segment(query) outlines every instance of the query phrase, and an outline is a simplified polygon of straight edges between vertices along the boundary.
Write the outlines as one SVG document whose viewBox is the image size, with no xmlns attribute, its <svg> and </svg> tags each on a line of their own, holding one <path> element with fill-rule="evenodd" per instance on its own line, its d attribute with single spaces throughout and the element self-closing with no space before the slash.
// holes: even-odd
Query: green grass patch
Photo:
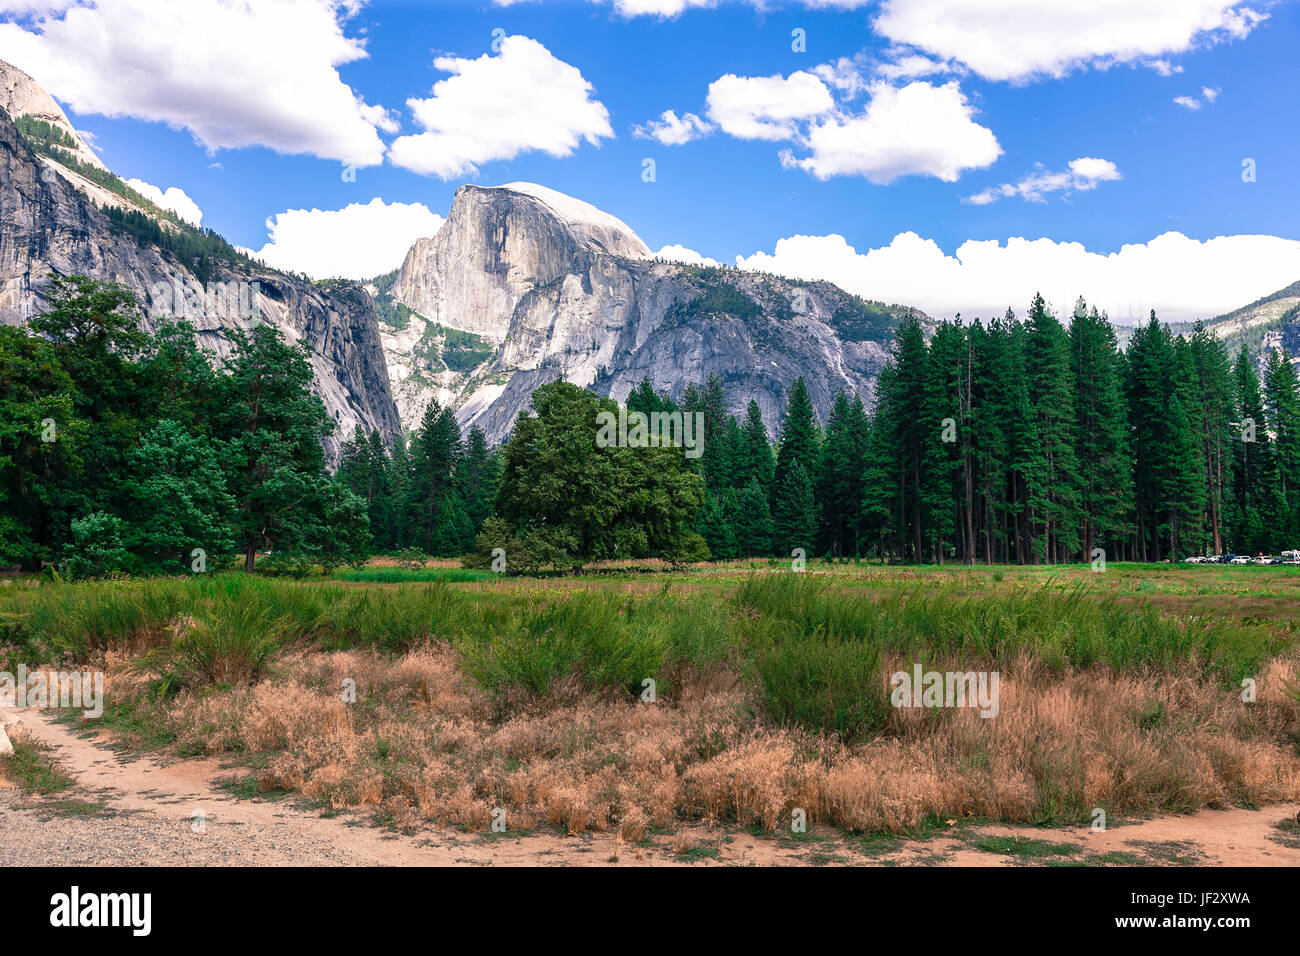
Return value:
<svg viewBox="0 0 1300 956">
<path fill-rule="evenodd" d="M 0 774 L 26 792 L 43 796 L 63 791 L 73 786 L 76 781 L 64 772 L 54 760 L 48 747 L 28 742 L 17 742 L 13 745 L 14 753 L 0 758 Z"/>
<path fill-rule="evenodd" d="M 1073 844 L 1059 843 L 1024 837 L 987 836 L 978 838 L 972 841 L 972 846 L 981 851 L 991 853 L 1018 857 L 1039 858 L 1074 855 L 1081 852 L 1081 848 Z"/>
</svg>

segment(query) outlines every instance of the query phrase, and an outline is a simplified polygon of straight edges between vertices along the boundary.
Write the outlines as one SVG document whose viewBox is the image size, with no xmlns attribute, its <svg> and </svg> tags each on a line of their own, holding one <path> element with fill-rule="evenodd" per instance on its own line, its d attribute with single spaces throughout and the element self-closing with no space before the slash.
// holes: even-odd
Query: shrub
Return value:
<svg viewBox="0 0 1300 956">
<path fill-rule="evenodd" d="M 71 524 L 72 541 L 66 552 L 66 563 L 70 575 L 75 578 L 96 577 L 126 569 L 130 555 L 123 545 L 122 539 L 126 529 L 125 523 L 117 517 L 103 512 L 95 512 L 83 518 L 73 520 Z"/>
</svg>

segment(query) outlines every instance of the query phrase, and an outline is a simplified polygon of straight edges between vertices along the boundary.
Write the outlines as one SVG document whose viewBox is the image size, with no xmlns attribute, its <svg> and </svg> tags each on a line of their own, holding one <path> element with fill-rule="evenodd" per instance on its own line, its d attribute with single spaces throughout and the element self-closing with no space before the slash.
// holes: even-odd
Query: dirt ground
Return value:
<svg viewBox="0 0 1300 956">
<path fill-rule="evenodd" d="M 76 787 L 51 796 L 33 797 L 0 780 L 0 865 L 300 865 L 304 866 L 541 865 L 915 865 L 938 866 L 1082 865 L 1171 865 L 1300 866 L 1299 805 L 1220 810 L 1140 821 L 1113 821 L 1103 833 L 1087 827 L 1035 828 L 956 822 L 923 838 L 855 837 L 825 827 L 783 836 L 700 825 L 630 845 L 609 834 L 570 836 L 552 831 L 475 833 L 428 827 L 406 834 L 374 824 L 366 812 L 329 815 L 286 799 L 245 798 L 231 791 L 235 770 L 213 759 L 182 759 L 119 753 L 106 733 L 85 733 L 53 720 L 49 713 L 29 709 L 4 713 L 3 720 L 51 748 L 51 755 L 76 781 Z"/>
</svg>

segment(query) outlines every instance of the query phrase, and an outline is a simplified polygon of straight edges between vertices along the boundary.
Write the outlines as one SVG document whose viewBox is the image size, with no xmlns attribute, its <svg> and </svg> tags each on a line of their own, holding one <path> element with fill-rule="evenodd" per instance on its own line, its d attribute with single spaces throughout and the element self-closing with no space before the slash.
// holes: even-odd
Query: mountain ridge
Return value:
<svg viewBox="0 0 1300 956">
<path fill-rule="evenodd" d="M 587 203 L 532 183 L 491 187 L 468 185 L 458 188 L 447 219 L 434 237 L 416 240 L 389 284 L 386 275 L 368 285 L 377 298 L 395 396 L 405 425 L 412 428 L 430 399 L 455 408 L 462 427 L 481 426 L 491 442 L 503 440 L 536 386 L 560 377 L 621 401 L 644 377 L 667 396 L 677 399 L 688 384 L 720 374 L 739 415 L 753 398 L 773 433 L 779 426 L 790 387 L 802 376 L 823 421 L 840 387 L 870 400 L 892 330 L 907 314 L 930 320 L 913 307 L 865 301 L 828 282 L 807 282 L 726 267 L 704 267 L 656 259 L 627 224 Z M 473 369 L 456 371 L 440 360 L 439 341 L 449 331 L 472 337 L 471 347 L 492 353 Z"/>
<path fill-rule="evenodd" d="M 327 460 L 334 463 L 356 424 L 379 433 L 390 443 L 402 428 L 392 396 L 373 303 L 355 283 L 329 289 L 268 269 L 239 256 L 184 262 L 168 245 L 181 249 L 181 240 L 205 248 L 231 248 L 209 233 L 174 224 L 169 231 L 141 211 L 98 206 L 60 164 L 38 156 L 29 146 L 6 110 L 0 110 L 0 245 L 0 324 L 23 324 L 44 307 L 43 291 L 49 274 L 81 274 L 129 287 L 144 311 L 142 326 L 153 331 L 167 314 L 182 313 L 195 324 L 200 344 L 220 358 L 230 353 L 228 330 L 265 322 L 276 326 L 291 340 L 309 344 L 317 391 L 337 429 L 323 444 Z"/>
</svg>

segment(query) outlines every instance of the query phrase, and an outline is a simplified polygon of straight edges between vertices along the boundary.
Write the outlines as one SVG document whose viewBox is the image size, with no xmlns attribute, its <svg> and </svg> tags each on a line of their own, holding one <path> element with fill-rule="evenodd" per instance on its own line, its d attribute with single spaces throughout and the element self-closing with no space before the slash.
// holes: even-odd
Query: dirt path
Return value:
<svg viewBox="0 0 1300 956">
<path fill-rule="evenodd" d="M 1131 864 L 1300 866 L 1300 828 L 1278 829 L 1278 823 L 1296 819 L 1297 806 L 1223 810 L 1112 825 L 1106 832 L 1094 833 L 1085 827 L 1045 829 L 994 825 L 951 828 L 919 841 L 880 837 L 855 839 L 830 830 L 783 837 L 701 826 L 632 847 L 607 834 L 570 837 L 554 833 L 476 834 L 429 827 L 409 836 L 371 825 L 366 813 L 324 816 L 287 798 L 279 801 L 238 798 L 221 785 L 236 773 L 218 761 L 118 753 L 104 734 L 87 735 L 31 709 L 4 713 L 6 724 L 20 723 L 77 780 L 77 787 L 46 798 L 30 797 L 0 782 L 0 866 L 17 865 L 585 865 L 681 865 L 685 864 L 780 865 L 908 865 Z"/>
</svg>

